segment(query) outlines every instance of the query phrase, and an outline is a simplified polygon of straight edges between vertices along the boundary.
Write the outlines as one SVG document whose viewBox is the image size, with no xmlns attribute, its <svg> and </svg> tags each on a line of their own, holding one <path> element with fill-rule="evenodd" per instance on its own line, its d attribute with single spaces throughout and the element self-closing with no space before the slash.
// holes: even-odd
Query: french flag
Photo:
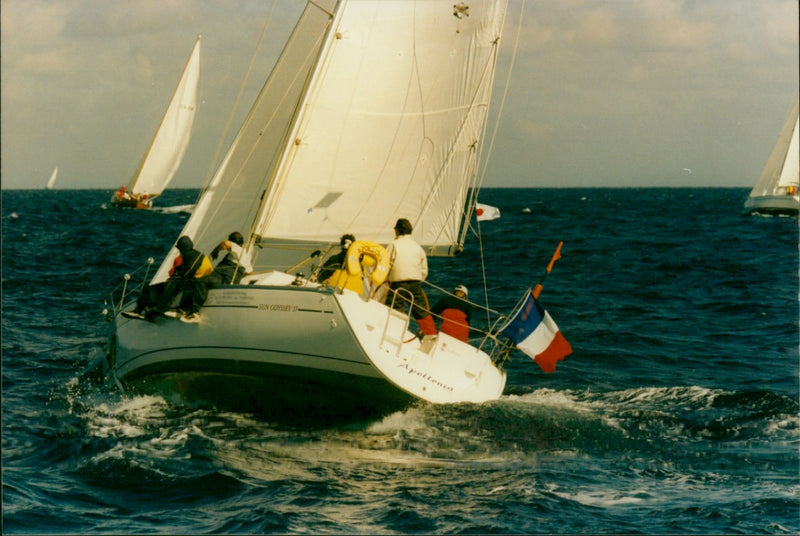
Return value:
<svg viewBox="0 0 800 536">
<path fill-rule="evenodd" d="M 513 317 L 500 331 L 515 343 L 518 349 L 532 358 L 544 372 L 551 373 L 555 371 L 556 363 L 573 352 L 569 343 L 563 336 L 558 327 L 549 315 L 533 296 L 533 293 L 529 292 L 523 304 Z"/>
</svg>

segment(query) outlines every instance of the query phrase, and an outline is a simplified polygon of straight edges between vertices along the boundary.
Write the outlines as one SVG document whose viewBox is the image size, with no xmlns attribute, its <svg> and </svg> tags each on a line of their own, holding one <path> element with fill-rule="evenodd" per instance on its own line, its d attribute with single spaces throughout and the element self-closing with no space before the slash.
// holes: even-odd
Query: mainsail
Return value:
<svg viewBox="0 0 800 536">
<path fill-rule="evenodd" d="M 190 235 L 199 249 L 208 251 L 234 229 L 248 235 L 251 248 L 258 254 L 256 269 L 286 268 L 316 245 L 335 243 L 344 232 L 386 245 L 393 237 L 393 223 L 402 216 L 414 225 L 414 237 L 432 255 L 456 254 L 463 245 L 464 206 L 469 188 L 473 187 L 484 133 L 505 10 L 505 0 L 470 1 L 469 7 L 445 2 L 409 2 L 405 0 L 374 2 L 324 0 L 309 2 L 293 34 L 216 174 L 208 184 L 182 234 Z M 168 256 L 155 278 L 164 278 L 173 258 Z"/>
<path fill-rule="evenodd" d="M 200 61 L 200 39 L 198 36 L 182 75 L 154 137 L 136 172 L 127 185 L 127 190 L 132 196 L 145 195 L 151 199 L 161 194 L 168 185 L 179 168 L 189 142 L 197 104 Z"/>
</svg>

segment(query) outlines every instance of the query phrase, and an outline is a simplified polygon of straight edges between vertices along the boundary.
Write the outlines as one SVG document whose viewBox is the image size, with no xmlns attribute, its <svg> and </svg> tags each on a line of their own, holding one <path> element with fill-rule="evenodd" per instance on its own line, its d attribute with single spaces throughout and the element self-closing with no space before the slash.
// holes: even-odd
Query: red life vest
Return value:
<svg viewBox="0 0 800 536">
<path fill-rule="evenodd" d="M 440 332 L 445 333 L 464 342 L 468 342 L 469 334 L 469 327 L 467 321 L 465 312 L 454 308 L 449 308 L 441 311 L 442 322 L 440 328 Z"/>
</svg>

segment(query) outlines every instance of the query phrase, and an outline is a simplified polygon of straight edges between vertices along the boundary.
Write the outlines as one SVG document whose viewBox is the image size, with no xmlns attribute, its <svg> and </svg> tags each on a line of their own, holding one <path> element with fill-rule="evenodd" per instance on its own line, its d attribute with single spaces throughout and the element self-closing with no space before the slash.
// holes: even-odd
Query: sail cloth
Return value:
<svg viewBox="0 0 800 536">
<path fill-rule="evenodd" d="M 127 190 L 132 194 L 146 194 L 151 198 L 160 195 L 168 185 L 179 168 L 189 142 L 197 105 L 198 86 L 200 65 L 200 37 L 197 38 L 182 75 L 154 137 L 136 172 L 127 185 Z"/>
<path fill-rule="evenodd" d="M 51 176 L 46 185 L 46 189 L 49 190 L 53 189 L 57 178 L 58 171 L 58 167 L 55 167 L 54 171 L 52 172 Z"/>
<path fill-rule="evenodd" d="M 469 3 L 469 16 L 459 15 L 451 0 L 412 2 L 406 0 L 342 2 L 318 0 L 308 3 L 271 74 L 219 168 L 203 192 L 182 234 L 191 236 L 200 251 L 208 251 L 234 229 L 247 236 L 256 271 L 287 269 L 316 249 L 335 242 L 345 233 L 386 245 L 394 238 L 393 227 L 398 218 L 408 218 L 413 225 L 413 237 L 431 255 L 448 255 L 460 252 L 465 200 L 471 187 L 475 186 L 507 0 L 477 0 Z M 155 278 L 164 278 L 171 261 L 168 255 Z"/>
<path fill-rule="evenodd" d="M 500 218 L 500 212 L 499 208 L 479 203 L 476 203 L 476 208 L 475 212 L 477 221 L 488 221 Z"/>
<path fill-rule="evenodd" d="M 413 2 L 396 0 L 344 2 L 337 6 L 334 30 L 326 41 L 285 154 L 256 227 L 262 246 L 276 240 L 336 242 L 343 233 L 384 244 L 394 239 L 393 226 L 398 218 L 408 218 L 414 226 L 412 237 L 432 255 L 451 254 L 457 250 L 467 193 L 474 179 L 490 101 L 500 34 L 505 11 L 505 0 L 470 1 L 469 16 L 460 16 L 452 1 Z"/>
<path fill-rule="evenodd" d="M 516 344 L 517 348 L 534 360 L 544 372 L 551 373 L 555 371 L 556 363 L 572 352 L 572 348 L 550 316 L 529 291 L 522 305 L 507 324 L 499 331 Z"/>
</svg>

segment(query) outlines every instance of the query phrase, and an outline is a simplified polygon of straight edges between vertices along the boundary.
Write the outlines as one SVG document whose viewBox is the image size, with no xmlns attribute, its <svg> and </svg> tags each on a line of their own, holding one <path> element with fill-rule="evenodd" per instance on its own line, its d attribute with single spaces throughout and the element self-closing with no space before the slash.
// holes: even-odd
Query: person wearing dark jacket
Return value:
<svg viewBox="0 0 800 536">
<path fill-rule="evenodd" d="M 211 254 L 212 261 L 215 261 L 219 255 L 223 250 L 229 251 L 214 268 L 212 273 L 209 277 L 207 282 L 209 287 L 217 286 L 225 284 L 239 284 L 243 277 L 253 272 L 252 264 L 249 257 L 245 252 L 243 248 L 244 238 L 241 233 L 235 231 L 230 234 L 227 240 L 222 241 L 219 245 L 215 247 Z"/>
<path fill-rule="evenodd" d="M 472 307 L 466 300 L 468 295 L 468 289 L 463 285 L 457 285 L 454 291 L 454 295 L 447 295 L 440 299 L 432 308 L 432 313 L 441 317 L 442 321 L 439 331 L 449 335 L 464 342 L 468 342 L 469 336 L 469 325 Z"/>
<path fill-rule="evenodd" d="M 196 322 L 199 318 L 197 313 L 208 295 L 206 281 L 213 269 L 210 261 L 205 255 L 195 249 L 192 240 L 187 236 L 181 236 L 175 246 L 181 252 L 175 259 L 169 271 L 169 278 L 164 282 L 143 287 L 142 293 L 138 298 L 136 308 L 132 311 L 124 311 L 122 315 L 131 318 L 140 318 L 151 320 L 178 305 L 186 314 L 180 319 L 189 322 Z"/>
<path fill-rule="evenodd" d="M 340 245 L 341 249 L 339 253 L 328 258 L 320 269 L 317 279 L 319 281 L 325 281 L 339 269 L 343 268 L 347 257 L 347 251 L 351 244 L 355 242 L 355 237 L 351 234 L 346 234 L 340 237 Z"/>
</svg>

